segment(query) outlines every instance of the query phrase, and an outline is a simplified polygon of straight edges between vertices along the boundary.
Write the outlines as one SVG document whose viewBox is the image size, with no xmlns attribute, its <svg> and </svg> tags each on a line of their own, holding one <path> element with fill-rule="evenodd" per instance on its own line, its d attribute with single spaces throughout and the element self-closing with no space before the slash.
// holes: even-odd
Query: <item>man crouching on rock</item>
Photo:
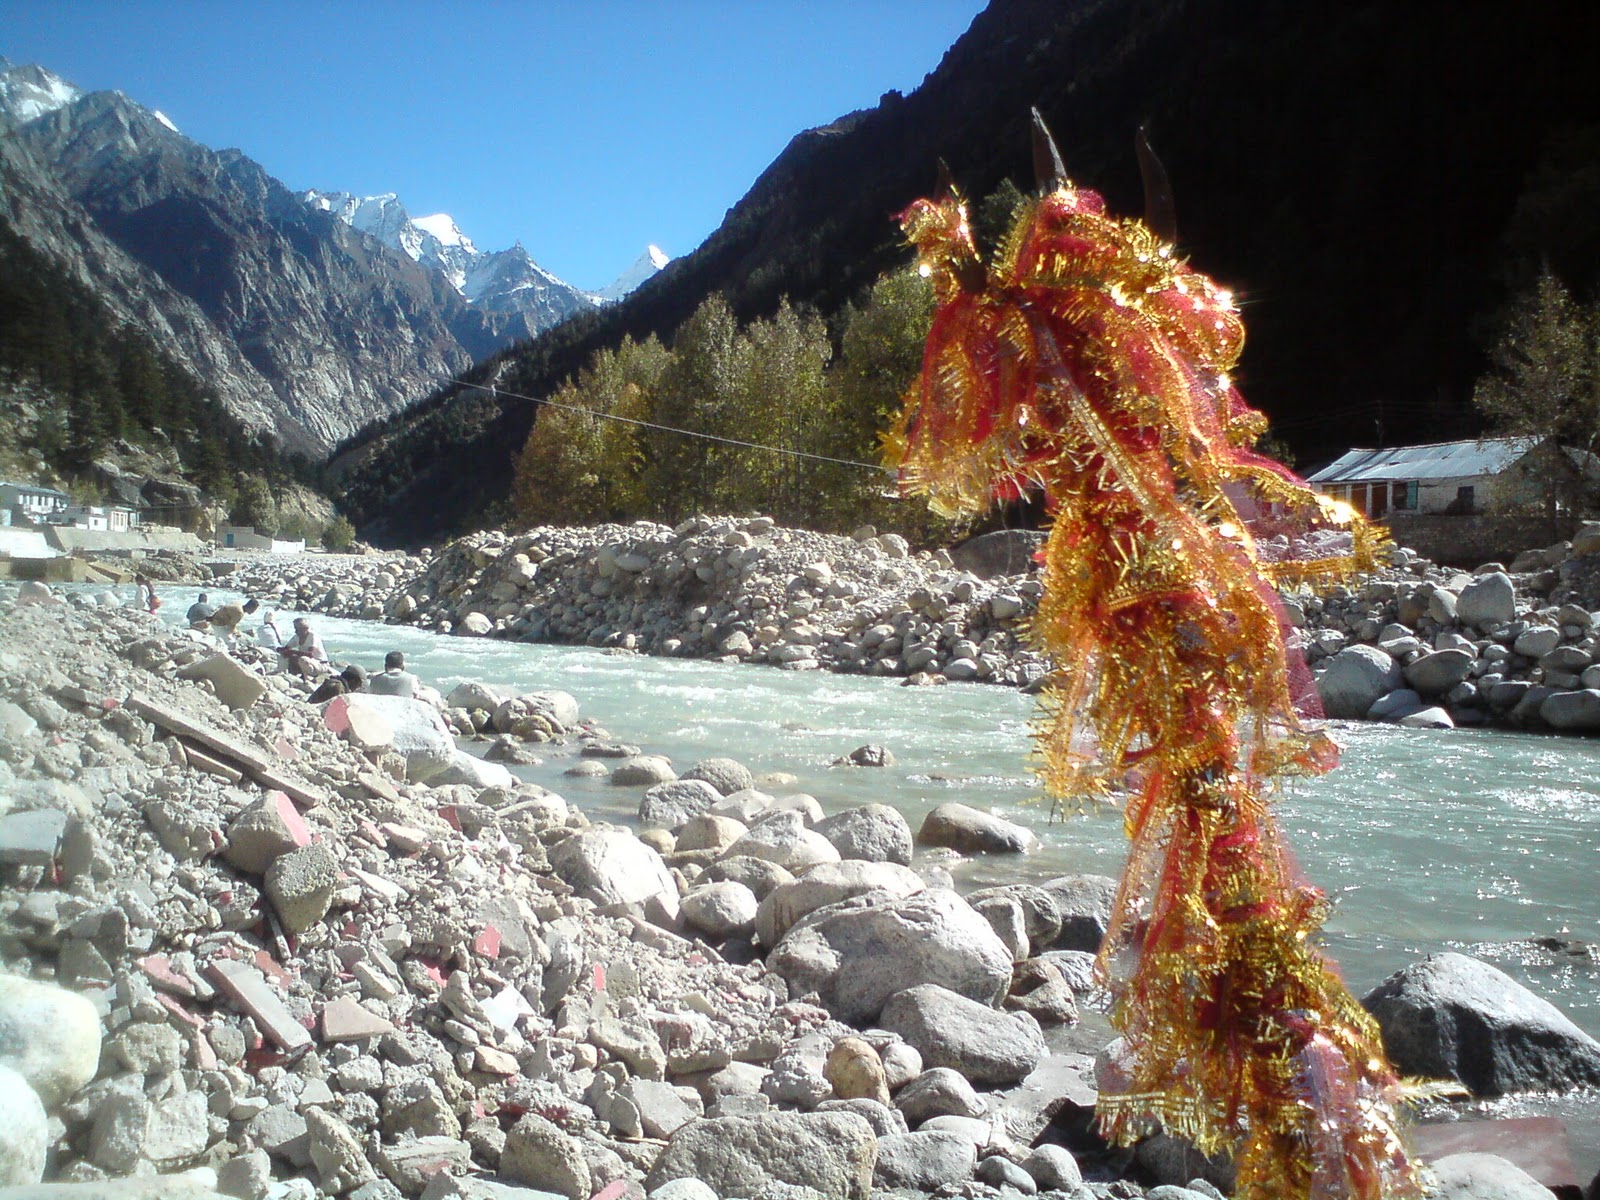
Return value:
<svg viewBox="0 0 1600 1200">
<path fill-rule="evenodd" d="M 294 636 L 283 645 L 277 648 L 286 668 L 309 678 L 317 678 L 328 673 L 330 669 L 323 643 L 306 618 L 301 617 L 294 620 Z"/>
</svg>

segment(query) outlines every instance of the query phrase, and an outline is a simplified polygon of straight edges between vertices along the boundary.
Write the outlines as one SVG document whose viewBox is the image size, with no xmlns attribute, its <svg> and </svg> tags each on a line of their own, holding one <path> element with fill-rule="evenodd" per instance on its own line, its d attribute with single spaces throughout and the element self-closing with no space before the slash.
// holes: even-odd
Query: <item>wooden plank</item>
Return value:
<svg viewBox="0 0 1600 1200">
<path fill-rule="evenodd" d="M 184 750 L 189 765 L 233 783 L 241 782 L 243 771 L 192 745 L 185 745 Z"/>
<path fill-rule="evenodd" d="M 324 797 L 307 782 L 284 773 L 261 751 L 215 728 L 198 722 L 137 692 L 132 692 L 124 703 L 129 709 L 171 733 L 187 739 L 237 765 L 256 782 L 266 787 L 282 791 L 303 808 L 315 807 L 323 802 Z"/>
</svg>

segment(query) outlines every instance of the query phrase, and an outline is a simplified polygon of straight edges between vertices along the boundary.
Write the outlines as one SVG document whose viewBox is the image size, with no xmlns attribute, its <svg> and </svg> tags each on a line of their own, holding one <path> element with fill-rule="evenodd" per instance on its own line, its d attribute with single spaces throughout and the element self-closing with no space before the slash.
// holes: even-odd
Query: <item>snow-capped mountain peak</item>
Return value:
<svg viewBox="0 0 1600 1200">
<path fill-rule="evenodd" d="M 85 93 L 51 72 L 33 64 L 14 66 L 0 57 L 0 114 L 8 117 L 18 125 L 24 124 L 73 102 Z"/>
<path fill-rule="evenodd" d="M 327 212 L 356 229 L 442 273 L 465 299 L 484 311 L 525 315 L 531 330 L 544 329 L 595 302 L 588 294 L 576 289 L 537 264 L 520 243 L 505 251 L 481 252 L 447 213 L 412 218 L 394 193 L 363 197 L 341 192 L 322 192 L 314 189 L 301 193 L 302 200 L 313 209 Z"/>
<path fill-rule="evenodd" d="M 620 300 L 657 273 L 671 261 L 671 257 L 655 245 L 651 243 L 635 262 L 612 283 L 594 294 L 598 302 L 606 303 Z"/>
</svg>

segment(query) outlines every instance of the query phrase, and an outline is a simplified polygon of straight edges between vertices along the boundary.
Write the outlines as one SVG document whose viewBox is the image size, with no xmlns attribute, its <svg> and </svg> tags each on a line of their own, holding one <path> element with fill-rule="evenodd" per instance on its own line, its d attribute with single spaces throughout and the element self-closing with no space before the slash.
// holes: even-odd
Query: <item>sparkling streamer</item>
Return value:
<svg viewBox="0 0 1600 1200">
<path fill-rule="evenodd" d="M 905 490 L 924 493 L 941 512 L 977 511 L 1031 487 L 1043 488 L 1053 521 L 1042 553 L 1044 593 L 1029 635 L 1053 665 L 1036 732 L 1036 766 L 1057 804 L 1121 796 L 1131 850 L 1099 964 L 1133 1062 L 1130 1087 L 1099 1102 L 1103 1130 L 1124 1143 L 1160 1124 L 1207 1152 L 1232 1151 L 1244 1200 L 1379 1200 L 1422 1195 L 1393 1114 L 1403 1089 L 1385 1060 L 1378 1031 L 1313 945 L 1328 906 L 1320 892 L 1299 882 L 1269 803 L 1281 778 L 1327 772 L 1338 762 L 1335 745 L 1304 719 L 1320 715 L 1307 670 L 1289 640 L 1276 585 L 1334 577 L 1373 565 L 1384 540 L 1348 508 L 1316 495 L 1287 469 L 1250 449 L 1267 427 L 1230 380 L 1245 336 L 1233 296 L 1180 258 L 1143 222 L 1110 216 L 1098 194 L 1063 181 L 1022 207 L 993 262 L 982 263 L 955 189 L 914 203 L 899 218 L 937 297 L 921 372 L 885 445 Z"/>
</svg>

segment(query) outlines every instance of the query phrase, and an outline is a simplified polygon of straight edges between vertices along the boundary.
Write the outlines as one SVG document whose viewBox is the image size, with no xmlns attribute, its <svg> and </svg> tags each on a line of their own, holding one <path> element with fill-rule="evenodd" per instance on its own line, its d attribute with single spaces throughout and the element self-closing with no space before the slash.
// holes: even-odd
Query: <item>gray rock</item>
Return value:
<svg viewBox="0 0 1600 1200">
<path fill-rule="evenodd" d="M 1441 695 L 1468 678 L 1477 660 L 1476 653 L 1458 649 L 1446 649 L 1424 654 L 1403 667 L 1404 680 L 1419 693 L 1426 695 Z"/>
<path fill-rule="evenodd" d="M 682 778 L 655 784 L 647 789 L 641 801 L 638 816 L 645 825 L 677 830 L 693 818 L 706 813 L 717 803 L 721 795 L 712 784 L 703 780 Z"/>
<path fill-rule="evenodd" d="M 1011 955 L 986 921 L 953 891 L 934 888 L 903 899 L 874 894 L 855 898 L 813 912 L 790 930 L 772 951 L 766 965 L 803 991 L 817 991 L 837 1018 L 858 1025 L 874 1020 L 891 994 L 920 983 L 935 983 L 988 1005 L 998 1002 L 1011 982 Z"/>
<path fill-rule="evenodd" d="M 1455 727 L 1455 722 L 1446 709 L 1436 706 L 1428 706 L 1405 714 L 1399 717 L 1395 723 L 1408 728 L 1441 729 L 1450 729 Z"/>
<path fill-rule="evenodd" d="M 721 795 L 725 796 L 754 786 L 754 778 L 750 769 L 734 759 L 726 757 L 713 757 L 696 762 L 678 777 L 683 780 L 703 781 L 709 784 Z"/>
<path fill-rule="evenodd" d="M 1431 1164 L 1437 1188 L 1430 1193 L 1430 1200 L 1550 1200 L 1551 1191 L 1521 1169 L 1502 1157 L 1486 1153 L 1460 1153 L 1439 1158 Z"/>
<path fill-rule="evenodd" d="M 542 1116 L 528 1113 L 507 1134 L 498 1169 L 501 1176 L 512 1181 L 566 1196 L 573 1200 L 588 1200 L 592 1190 L 591 1175 L 579 1141 Z"/>
<path fill-rule="evenodd" d="M 816 1112 L 847 1112 L 862 1116 L 872 1127 L 876 1135 L 881 1137 L 908 1132 L 907 1121 L 901 1112 L 878 1101 L 867 1097 L 852 1097 L 825 1100 L 818 1104 Z"/>
<path fill-rule="evenodd" d="M 744 823 L 732 818 L 709 813 L 705 813 L 690 819 L 675 830 L 675 851 L 682 852 L 704 850 L 722 853 L 749 830 Z"/>
<path fill-rule="evenodd" d="M 281 793 L 265 795 L 242 812 L 229 824 L 223 856 L 230 864 L 241 870 L 258 875 L 264 874 L 276 859 L 296 849 L 298 843 L 278 799 Z M 286 796 L 282 803 L 293 804 Z"/>
<path fill-rule="evenodd" d="M 1561 644 L 1562 638 L 1561 631 L 1554 626 L 1530 625 L 1519 634 L 1512 643 L 1512 648 L 1515 653 L 1528 658 L 1538 659 L 1554 650 Z"/>
<path fill-rule="evenodd" d="M 657 852 L 626 831 L 614 828 L 596 827 L 582 830 L 558 842 L 549 852 L 549 861 L 556 874 L 579 894 L 600 905 L 640 903 L 657 896 L 676 905 L 677 889 L 670 873 Z"/>
<path fill-rule="evenodd" d="M 1055 944 L 1061 932 L 1062 912 L 1057 896 L 1043 887 L 1029 884 L 1013 884 L 979 890 L 968 894 L 968 902 L 978 909 L 982 901 L 997 897 L 1005 897 L 1015 901 L 1022 910 L 1029 947 L 1032 953 L 1037 953 Z"/>
<path fill-rule="evenodd" d="M 47 1109 L 53 1109 L 96 1076 L 101 1048 L 101 1021 L 92 1003 L 82 996 L 50 983 L 32 981 L 9 975 L 0 975 L 0 1064 L 12 1068 L 25 1079 Z"/>
<path fill-rule="evenodd" d="M 1395 659 L 1378 648 L 1364 645 L 1352 645 L 1340 650 L 1317 679 L 1316 684 L 1326 715 L 1332 718 L 1361 719 L 1378 699 L 1399 687 L 1402 682 L 1402 669 Z"/>
<path fill-rule="evenodd" d="M 756 1196 L 773 1185 L 789 1184 L 843 1200 L 868 1200 L 877 1156 L 877 1139 L 866 1120 L 852 1113 L 775 1113 L 709 1118 L 689 1122 L 674 1134 L 647 1177 L 646 1188 L 652 1190 L 672 1180 L 691 1177 L 700 1179 L 722 1196 Z"/>
<path fill-rule="evenodd" d="M 648 1200 L 719 1200 L 716 1191 L 702 1181 L 691 1178 L 681 1178 L 662 1184 L 648 1193 Z"/>
<path fill-rule="evenodd" d="M 838 762 L 845 765 L 886 768 L 895 765 L 895 756 L 887 747 L 877 744 L 866 744 L 855 749 Z"/>
<path fill-rule="evenodd" d="M 674 780 L 676 776 L 669 761 L 664 756 L 643 755 L 620 760 L 611 772 L 610 782 L 619 786 L 641 786 L 648 787 Z"/>
<path fill-rule="evenodd" d="M 879 1017 L 879 1024 L 917 1049 L 928 1067 L 950 1067 L 975 1084 L 1001 1086 L 1017 1083 L 1026 1077 L 1045 1055 L 1046 1047 L 1037 1020 L 1027 1013 L 1003 1013 L 936 985 L 926 984 L 900 991 L 888 999 Z"/>
<path fill-rule="evenodd" d="M 394 1186 L 407 1195 L 421 1194 L 431 1179 L 441 1174 L 463 1172 L 471 1163 L 471 1147 L 464 1141 L 438 1136 L 403 1139 L 397 1143 L 380 1146 L 376 1158 L 377 1164 Z"/>
<path fill-rule="evenodd" d="M 1051 1144 L 1036 1147 L 1021 1165 L 1036 1182 L 1040 1190 L 1070 1192 L 1082 1183 L 1082 1174 L 1076 1160 L 1065 1147 Z"/>
<path fill-rule="evenodd" d="M 449 729 L 438 710 L 431 705 L 417 699 L 362 692 L 343 697 L 350 706 L 371 709 L 383 717 L 393 731 L 392 749 L 406 759 L 407 779 L 413 782 L 424 782 L 453 763 L 456 746 Z"/>
<path fill-rule="evenodd" d="M 758 903 L 753 892 L 743 883 L 724 881 L 707 884 L 693 888 L 682 897 L 681 906 L 683 917 L 690 925 L 719 942 L 733 936 L 749 937 L 756 928 Z"/>
<path fill-rule="evenodd" d="M 1025 853 L 1037 847 L 1037 837 L 1024 827 L 964 804 L 948 802 L 937 806 L 926 815 L 916 835 L 916 842 L 921 845 L 945 847 L 964 853 Z"/>
<path fill-rule="evenodd" d="M 907 867 L 892 863 L 851 860 L 818 864 L 793 881 L 776 887 L 762 899 L 755 920 L 755 932 L 763 945 L 774 946 L 795 923 L 817 909 L 857 896 L 880 891 L 893 896 L 909 896 L 925 889 L 922 879 Z"/>
<path fill-rule="evenodd" d="M 1106 876 L 1088 874 L 1055 877 L 1039 885 L 1055 899 L 1060 915 L 1060 930 L 1051 948 L 1098 953 L 1107 928 L 1118 885 L 1116 880 Z"/>
<path fill-rule="evenodd" d="M 965 1077 L 953 1069 L 941 1067 L 925 1071 L 904 1085 L 894 1098 L 895 1106 L 913 1128 L 935 1117 L 949 1115 L 973 1118 L 982 1116 L 986 1110 L 985 1103 Z"/>
<path fill-rule="evenodd" d="M 874 803 L 847 810 L 826 819 L 817 826 L 817 830 L 833 844 L 842 858 L 910 865 L 913 852 L 913 838 L 908 822 L 898 810 L 888 805 Z"/>
<path fill-rule="evenodd" d="M 265 875 L 264 888 L 286 930 L 295 934 L 303 933 L 322 920 L 330 908 L 333 896 L 339 885 L 339 864 L 325 844 L 317 842 L 299 848 L 275 859 Z"/>
<path fill-rule="evenodd" d="M 23 1076 L 8 1066 L 0 1065 L 0 1187 L 35 1184 L 42 1178 L 50 1139 L 46 1114 L 38 1096 Z"/>
<path fill-rule="evenodd" d="M 774 862 L 748 855 L 725 857 L 709 865 L 701 878 L 708 882 L 723 880 L 739 882 L 750 888 L 759 902 L 775 888 L 793 881 L 795 876 L 785 868 Z"/>
<path fill-rule="evenodd" d="M 829 1047 L 827 1039 L 814 1034 L 794 1040 L 772 1060 L 769 1073 L 761 1082 L 761 1092 L 777 1104 L 810 1110 L 833 1095 L 833 1087 L 826 1074 L 826 1063 Z"/>
<path fill-rule="evenodd" d="M 878 1189 L 903 1188 L 926 1192 L 963 1182 L 971 1178 L 976 1162 L 976 1148 L 972 1142 L 953 1133 L 934 1131 L 920 1131 L 880 1138 L 873 1182 Z"/>
<path fill-rule="evenodd" d="M 790 810 L 776 812 L 760 820 L 725 852 L 727 857 L 749 856 L 767 859 L 797 874 L 816 864 L 839 860 L 839 853 L 824 836 L 806 826 L 801 812 Z"/>
<path fill-rule="evenodd" d="M 1478 1097 L 1526 1091 L 1557 1091 L 1600 1084 L 1600 1042 L 1586 1035 L 1552 1005 L 1532 993 L 1493 966 L 1457 953 L 1434 954 L 1391 975 L 1363 998 L 1363 1004 L 1378 1020 L 1390 1058 L 1403 1074 L 1456 1079 Z"/>
<path fill-rule="evenodd" d="M 1418 692 L 1409 688 L 1400 688 L 1382 697 L 1371 706 L 1366 715 L 1366 719 L 1374 721 L 1395 721 L 1427 706 Z"/>
<path fill-rule="evenodd" d="M 376 1172 L 367 1159 L 361 1144 L 352 1131 L 342 1120 L 320 1108 L 311 1108 L 305 1112 L 311 1161 L 318 1172 L 322 1188 L 337 1196 L 376 1179 Z"/>
<path fill-rule="evenodd" d="M 1600 689 L 1588 688 L 1582 690 L 1558 691 L 1546 697 L 1539 707 L 1539 717 L 1553 729 L 1574 732 L 1590 732 L 1600 730 Z"/>
<path fill-rule="evenodd" d="M 1516 615 L 1516 597 L 1513 582 L 1507 574 L 1496 571 L 1476 577 L 1461 590 L 1457 599 L 1457 618 L 1462 624 L 1488 630 L 1514 620 Z"/>
<path fill-rule="evenodd" d="M 977 1179 L 999 1189 L 1009 1189 L 1024 1195 L 1034 1195 L 1038 1189 L 1038 1183 L 1021 1166 L 1000 1154 L 992 1154 L 979 1162 L 975 1174 Z"/>
</svg>

